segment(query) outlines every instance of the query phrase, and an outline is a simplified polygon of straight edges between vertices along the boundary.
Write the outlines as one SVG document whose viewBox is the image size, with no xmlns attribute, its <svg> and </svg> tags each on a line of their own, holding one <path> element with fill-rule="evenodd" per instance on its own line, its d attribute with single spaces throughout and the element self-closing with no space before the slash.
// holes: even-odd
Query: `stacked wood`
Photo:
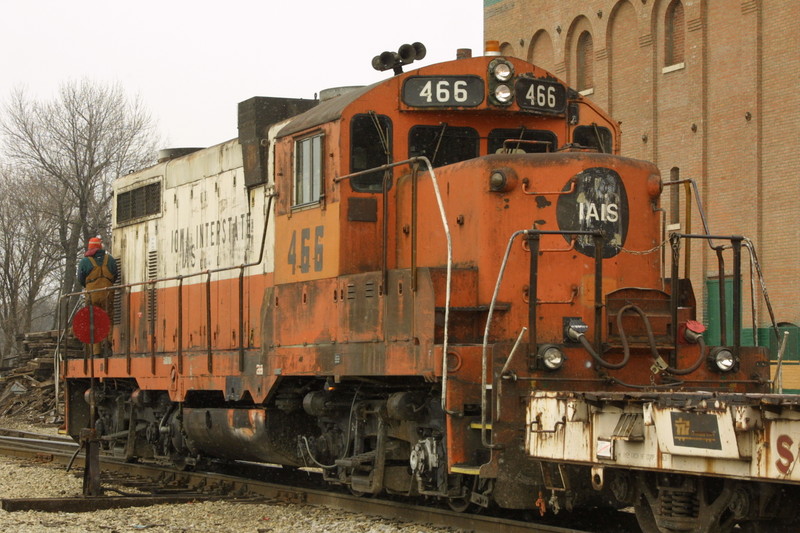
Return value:
<svg viewBox="0 0 800 533">
<path fill-rule="evenodd" d="M 42 332 L 30 332 L 26 333 L 17 340 L 21 341 L 22 349 L 19 359 L 19 365 L 37 357 L 48 356 L 52 357 L 59 342 L 59 333 L 56 329 Z M 72 336 L 71 332 L 61 343 L 60 349 L 63 357 L 79 356 L 83 354 L 83 344 Z"/>
<path fill-rule="evenodd" d="M 0 375 L 0 418 L 11 417 L 35 423 L 53 423 L 59 418 L 56 412 L 54 370 L 56 348 L 60 350 L 62 357 L 75 357 L 83 355 L 83 344 L 70 336 L 59 344 L 58 331 L 29 332 L 20 338 L 22 350 L 13 367 L 4 370 Z"/>
</svg>

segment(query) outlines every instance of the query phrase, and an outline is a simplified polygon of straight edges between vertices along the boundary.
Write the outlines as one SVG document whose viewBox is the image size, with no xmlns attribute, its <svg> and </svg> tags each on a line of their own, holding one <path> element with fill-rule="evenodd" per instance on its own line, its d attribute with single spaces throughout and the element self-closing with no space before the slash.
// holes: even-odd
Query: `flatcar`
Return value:
<svg viewBox="0 0 800 533">
<path fill-rule="evenodd" d="M 163 459 L 189 466 L 205 460 L 247 460 L 321 469 L 326 480 L 361 494 L 391 494 L 442 500 L 457 510 L 490 506 L 547 513 L 599 505 L 632 506 L 646 532 L 792 529 L 798 500 L 800 397 L 773 393 L 767 350 L 740 345 L 741 309 L 721 346 L 707 346 L 691 282 L 679 273 L 681 250 L 694 238 L 733 255 L 734 276 L 739 276 L 743 236 L 665 233 L 660 198 L 666 184 L 654 164 L 620 156 L 620 127 L 608 114 L 545 69 L 494 50 L 476 58 L 463 49 L 456 60 L 417 68 L 425 47 L 415 43 L 376 57 L 372 65 L 396 74 L 372 85 L 324 90 L 319 100 L 256 97 L 239 104 L 239 137 L 205 149 L 165 151 L 159 163 L 115 180 L 112 247 L 123 275 L 115 290 L 111 349 L 104 354 L 62 360 L 68 432 L 77 438 L 91 424 L 106 449 L 128 459 Z"/>
</svg>

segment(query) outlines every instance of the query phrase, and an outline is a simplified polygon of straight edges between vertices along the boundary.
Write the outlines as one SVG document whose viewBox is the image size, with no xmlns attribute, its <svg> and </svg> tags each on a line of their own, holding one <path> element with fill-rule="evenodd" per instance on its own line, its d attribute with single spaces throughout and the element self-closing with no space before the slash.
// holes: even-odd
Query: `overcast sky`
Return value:
<svg viewBox="0 0 800 533">
<path fill-rule="evenodd" d="M 475 55 L 482 53 L 483 31 L 483 0 L 347 0 L 241 1 L 205 2 L 177 0 L 140 0 L 129 2 L 114 0 L 22 0 L 4 3 L 0 21 L 0 101 L 5 105 L 13 88 L 21 86 L 38 98 L 51 99 L 62 82 L 85 78 L 104 83 L 119 82 L 130 96 L 139 95 L 158 123 L 165 147 L 210 146 L 237 136 L 237 103 L 254 95 L 311 98 L 324 88 L 372 83 L 391 75 L 391 71 L 380 73 L 371 68 L 371 58 L 385 50 L 396 50 L 402 43 L 423 42 L 429 51 L 421 66 L 455 58 L 456 48 L 472 48 Z"/>
</svg>

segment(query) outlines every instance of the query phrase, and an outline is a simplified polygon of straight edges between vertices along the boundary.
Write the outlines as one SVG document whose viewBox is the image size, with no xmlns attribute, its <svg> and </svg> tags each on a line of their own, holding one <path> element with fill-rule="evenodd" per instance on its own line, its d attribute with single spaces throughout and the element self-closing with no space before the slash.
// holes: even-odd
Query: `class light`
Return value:
<svg viewBox="0 0 800 533">
<path fill-rule="evenodd" d="M 492 168 L 488 178 L 488 187 L 490 192 L 500 193 L 507 192 L 515 188 L 518 178 L 514 169 L 509 167 Z"/>
<path fill-rule="evenodd" d="M 550 370 L 557 370 L 562 367 L 565 360 L 565 355 L 559 346 L 551 344 L 547 344 L 540 347 L 538 355 L 545 367 Z"/>
<path fill-rule="evenodd" d="M 491 173 L 489 180 L 489 187 L 491 191 L 501 191 L 505 190 L 506 184 L 506 177 L 504 173 L 500 170 L 496 170 Z"/>
</svg>

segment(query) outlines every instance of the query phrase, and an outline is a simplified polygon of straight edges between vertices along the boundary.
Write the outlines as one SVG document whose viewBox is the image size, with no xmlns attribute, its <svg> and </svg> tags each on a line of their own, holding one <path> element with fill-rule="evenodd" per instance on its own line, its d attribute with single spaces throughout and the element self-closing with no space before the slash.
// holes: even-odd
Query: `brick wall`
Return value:
<svg viewBox="0 0 800 533">
<path fill-rule="evenodd" d="M 680 168 L 681 177 L 697 179 L 712 234 L 745 234 L 756 246 L 778 320 L 800 323 L 800 226 L 794 205 L 800 188 L 800 154 L 793 140 L 800 138 L 800 100 L 797 77 L 800 67 L 800 34 L 793 25 L 800 16 L 800 3 L 795 0 L 682 0 L 682 27 L 673 28 L 684 54 L 670 59 L 667 47 L 670 38 L 667 13 L 673 0 L 504 0 L 485 2 L 484 39 L 500 40 L 507 53 L 531 60 L 576 86 L 578 38 L 583 31 L 591 32 L 594 54 L 591 77 L 594 87 L 584 92 L 621 121 L 623 155 L 655 161 L 667 180 L 672 167 Z M 716 257 L 706 244 L 692 243 L 692 277 L 698 297 L 702 302 L 705 279 L 719 275 Z M 757 326 L 767 326 L 769 317 L 758 293 Z M 744 262 L 744 309 L 750 309 L 748 269 Z M 661 204 L 670 212 L 670 190 L 666 190 Z M 695 209 L 692 225 L 697 233 L 702 228 Z M 744 327 L 750 327 L 751 318 L 748 310 Z M 725 270 L 731 272 L 730 259 Z"/>
</svg>

